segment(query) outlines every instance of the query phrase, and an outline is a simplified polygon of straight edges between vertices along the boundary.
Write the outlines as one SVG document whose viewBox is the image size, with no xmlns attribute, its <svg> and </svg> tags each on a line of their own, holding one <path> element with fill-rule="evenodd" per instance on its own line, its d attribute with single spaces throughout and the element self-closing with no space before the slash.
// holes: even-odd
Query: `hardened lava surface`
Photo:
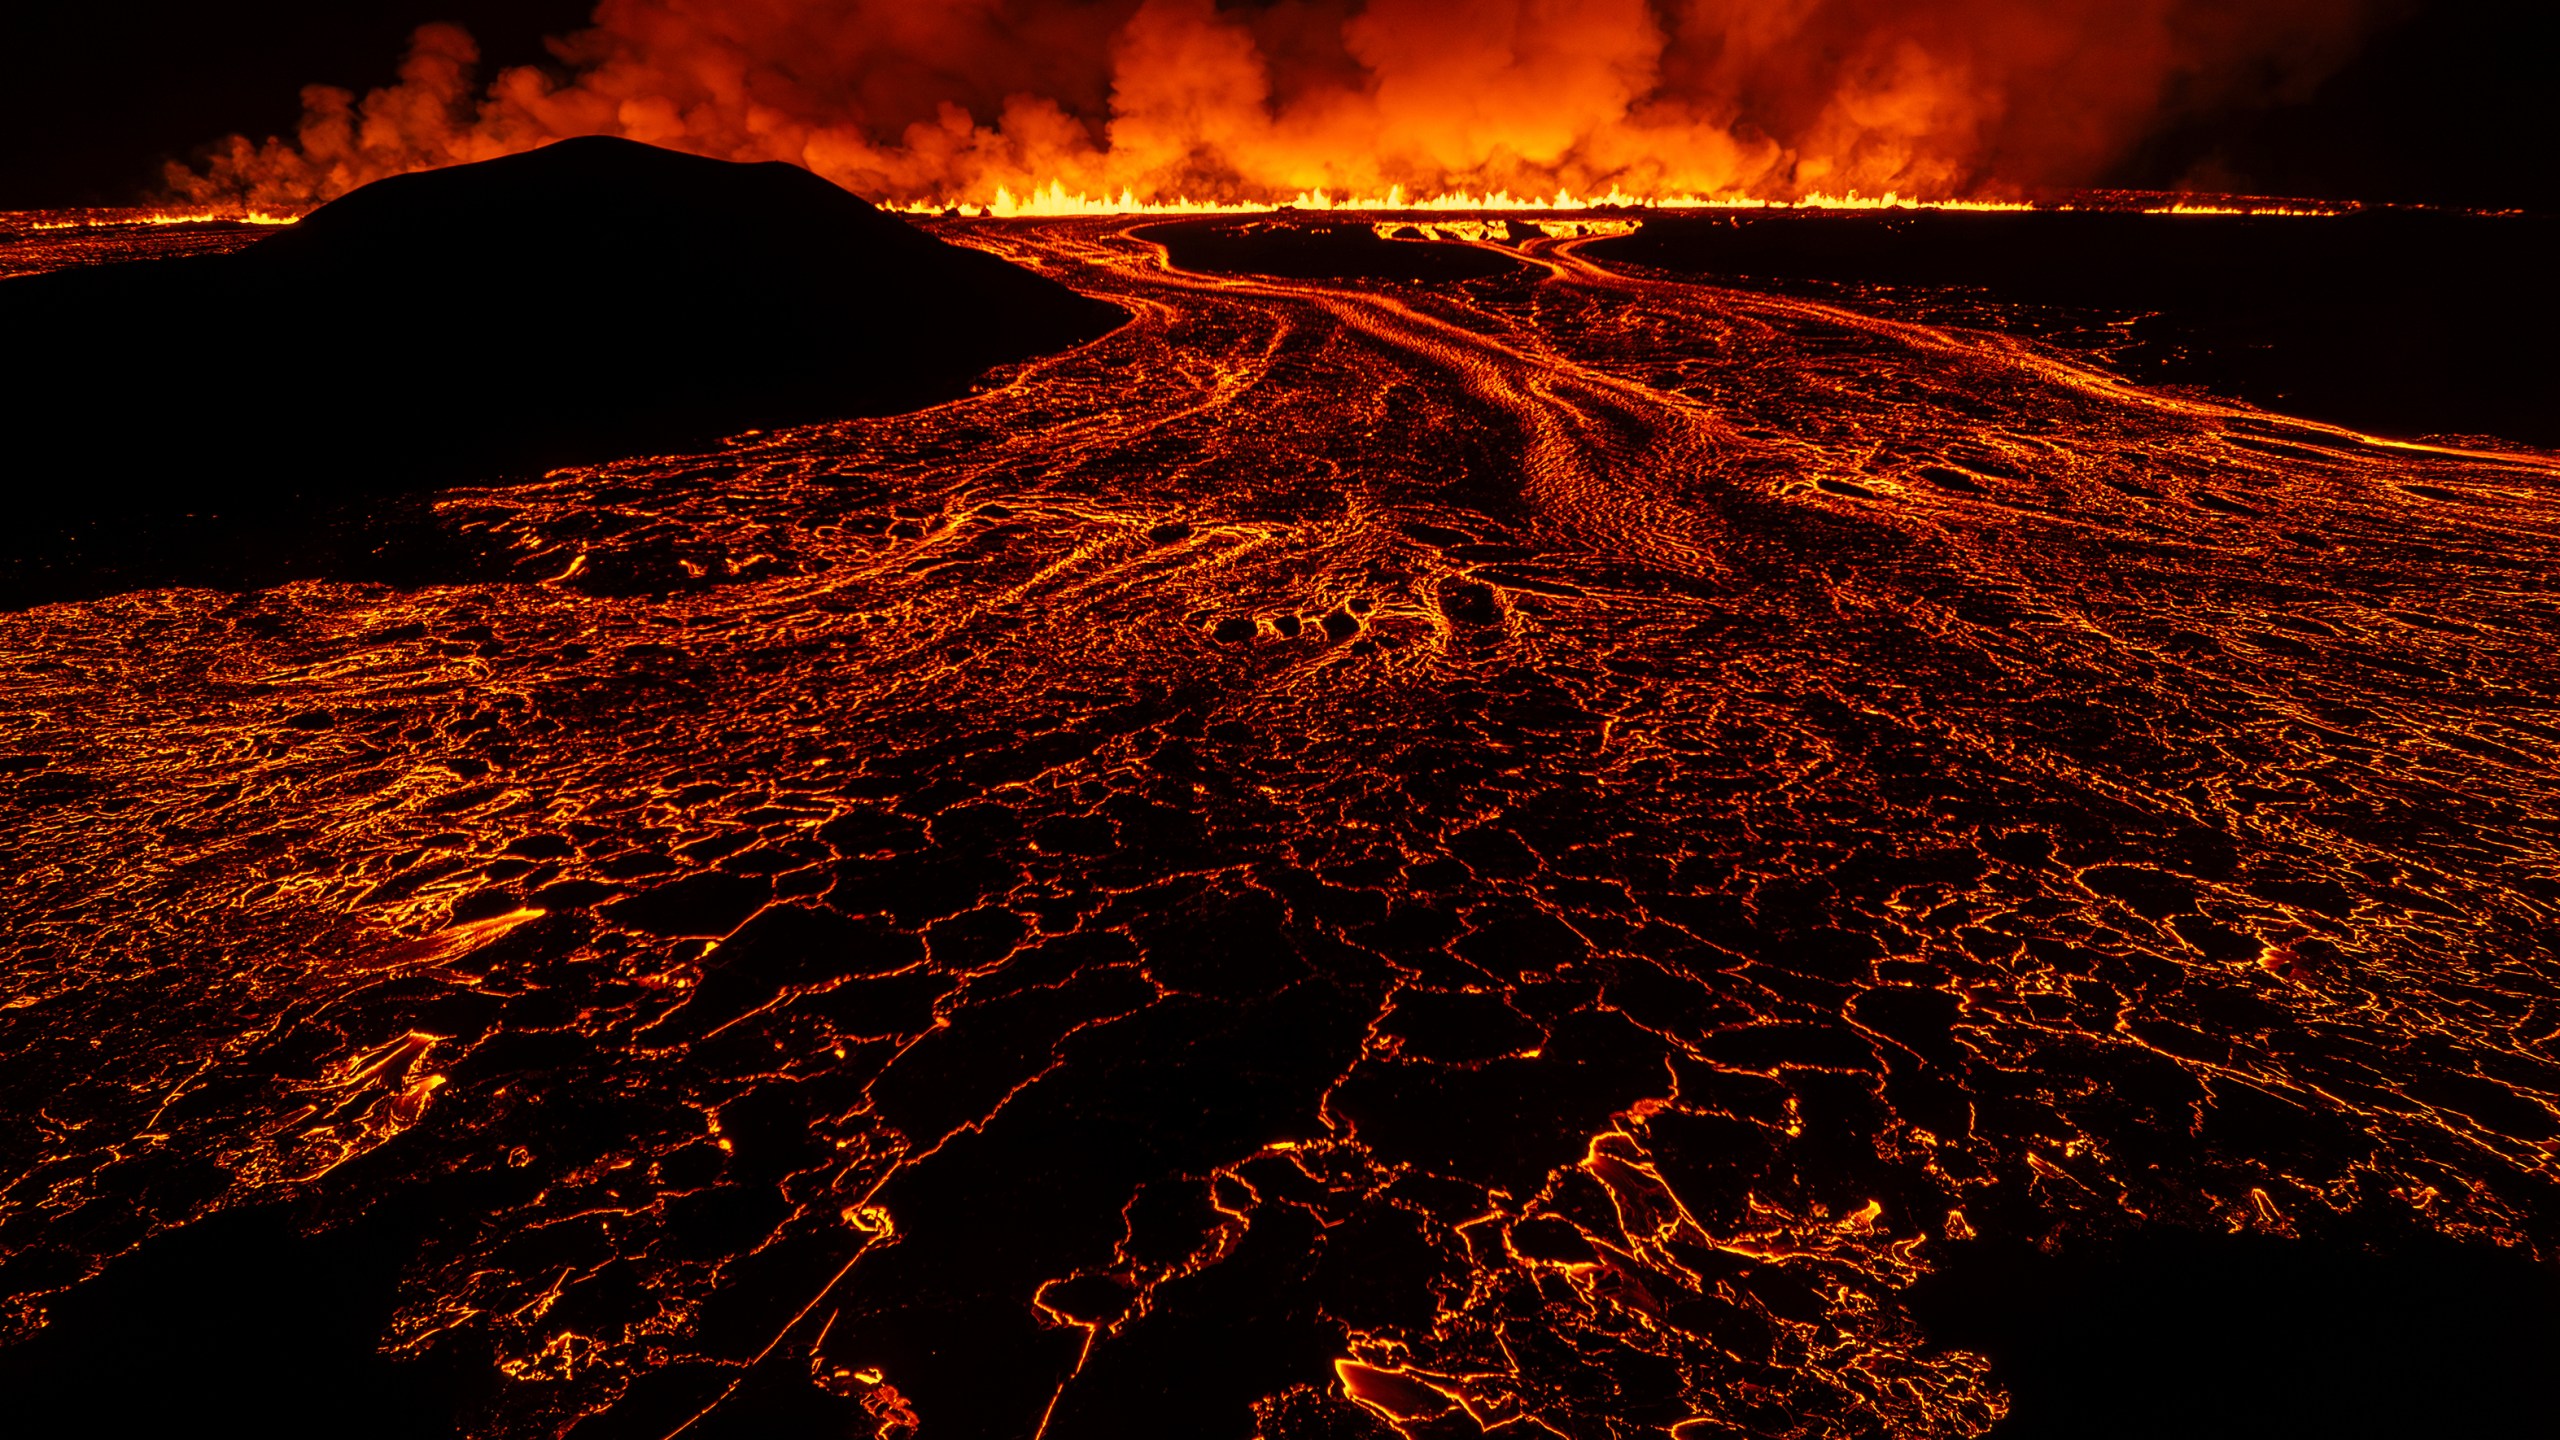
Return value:
<svg viewBox="0 0 2560 1440">
<path fill-rule="evenodd" d="M 779 1386 L 878 1436 L 1980 1436 L 2007 1405 L 1981 1356 L 1929 1343 L 1902 1297 L 1966 1236 L 2052 1242 L 2146 1227 L 2304 1237 L 2372 1216 L 2522 1252 L 2560 1241 L 2560 865 L 2560 490 L 2544 453 L 2421 448 L 2128 385 L 2027 343 L 1604 269 L 1567 238 L 1522 241 L 1501 273 L 1425 284 L 1176 273 L 1125 221 L 1073 221 L 951 230 L 1134 312 L 1125 328 L 946 406 L 447 495 L 437 522 L 476 554 L 471 584 L 139 593 L 0 616 L 0 906 L 10 922 L 0 1026 L 0 1287 L 17 1334 L 116 1255 L 219 1210 L 290 1198 L 325 1222 L 425 1186 L 447 1195 L 404 1272 L 386 1349 L 459 1359 L 473 1435 L 704 1433 Z"/>
</svg>

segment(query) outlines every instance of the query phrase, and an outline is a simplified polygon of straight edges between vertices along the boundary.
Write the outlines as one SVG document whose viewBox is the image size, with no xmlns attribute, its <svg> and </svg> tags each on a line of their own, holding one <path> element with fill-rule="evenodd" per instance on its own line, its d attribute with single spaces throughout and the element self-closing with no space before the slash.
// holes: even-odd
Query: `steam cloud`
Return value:
<svg viewBox="0 0 2560 1440">
<path fill-rule="evenodd" d="M 417 30 L 396 84 L 366 94 L 309 86 L 298 136 L 257 144 L 235 135 L 200 168 L 171 167 L 171 189 L 192 201 L 284 207 L 321 201 L 388 174 L 494 157 L 574 135 L 612 134 L 729 159 L 791 161 L 874 199 L 987 202 L 999 187 L 1157 199 L 1271 200 L 1319 189 L 1338 195 L 1475 193 L 1795 196 L 1814 191 L 1941 197 L 2088 183 L 2162 120 L 2199 107 L 2299 94 L 2349 56 L 2383 0 L 1267 0 L 601 0 L 590 29 L 551 43 L 561 69 L 517 67 L 476 88 L 477 46 L 461 29 L 437 23 Z"/>
</svg>

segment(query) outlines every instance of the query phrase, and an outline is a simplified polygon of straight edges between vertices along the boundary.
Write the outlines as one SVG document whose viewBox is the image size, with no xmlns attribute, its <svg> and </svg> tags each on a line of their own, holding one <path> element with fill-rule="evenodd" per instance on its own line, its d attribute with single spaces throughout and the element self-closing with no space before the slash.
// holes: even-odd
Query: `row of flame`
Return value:
<svg viewBox="0 0 2560 1440">
<path fill-rule="evenodd" d="M 1057 182 L 1019 197 L 1001 186 L 988 204 L 922 202 L 894 208 L 909 214 L 1001 218 L 1049 218 L 1126 215 L 1256 214 L 1283 211 L 1371 213 L 1567 213 L 1606 209 L 1757 211 L 1775 209 L 1835 211 L 1920 210 L 1994 212 L 2078 209 L 2076 205 L 2041 206 L 2025 202 L 1974 200 L 1915 200 L 1890 192 L 1881 196 L 1810 194 L 1791 202 L 1705 196 L 1639 197 L 1616 191 L 1587 199 L 1562 192 L 1546 198 L 1460 192 L 1420 198 L 1406 196 L 1398 186 L 1382 196 L 1334 197 L 1321 190 L 1302 193 L 1284 204 L 1142 200 L 1126 190 L 1116 197 L 1071 193 Z M 225 222 L 264 225 L 292 224 L 299 215 L 264 211 L 227 212 L 201 209 L 147 212 L 103 211 L 33 223 L 33 230 L 58 230 L 133 224 L 168 225 Z M 2149 214 L 2334 216 L 2343 208 L 2292 202 L 2176 202 L 2127 207 Z"/>
<path fill-rule="evenodd" d="M 1859 211 L 1912 210 L 2007 212 L 2083 208 L 2068 203 L 2049 207 L 2021 201 L 1912 199 L 1891 191 L 1881 195 L 1811 193 L 1792 201 L 1688 195 L 1661 197 L 1631 195 L 1615 189 L 1597 197 L 1577 197 L 1563 190 L 1551 197 L 1516 197 L 1500 190 L 1489 194 L 1458 192 L 1416 199 L 1394 186 L 1383 196 L 1335 198 L 1322 190 L 1304 192 L 1282 204 L 1141 200 L 1125 189 L 1117 198 L 1071 194 L 1057 181 L 1046 188 L 1018 197 L 1000 186 L 988 205 L 918 203 L 903 208 L 907 213 L 1022 218 L 1150 214 L 1268 213 L 1274 211 L 1425 213 L 1564 213 L 1609 209 L 1754 211 L 1780 209 Z M 2345 208 L 2295 202 L 2179 202 L 2128 207 L 2154 214 L 2235 215 L 2332 215 Z"/>
</svg>

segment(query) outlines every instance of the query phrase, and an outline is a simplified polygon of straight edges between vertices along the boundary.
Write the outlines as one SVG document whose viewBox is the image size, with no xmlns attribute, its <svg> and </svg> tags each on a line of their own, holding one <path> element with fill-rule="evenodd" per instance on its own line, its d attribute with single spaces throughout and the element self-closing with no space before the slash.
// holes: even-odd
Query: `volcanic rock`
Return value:
<svg viewBox="0 0 2560 1440">
<path fill-rule="evenodd" d="M 1294 218 L 1244 220 L 1216 218 L 1166 222 L 1137 232 L 1140 238 L 1163 245 L 1173 266 L 1197 272 L 1258 275 L 1300 279 L 1363 279 L 1429 283 L 1455 282 L 1510 273 L 1521 268 L 1518 261 L 1486 248 L 1416 238 L 1388 240 L 1379 236 L 1372 225 L 1299 220 Z"/>
<path fill-rule="evenodd" d="M 267 506 L 432 485 L 692 443 L 751 427 L 915 408 L 957 397 L 986 369 L 1087 341 L 1117 324 L 1123 312 L 990 255 L 943 242 L 796 166 L 712 161 L 618 139 L 587 137 L 515 156 L 369 184 L 243 252 L 63 272 L 0 283 L 0 330 L 8 339 L 0 444 L 15 463 L 11 500 L 36 518 Z"/>
<path fill-rule="evenodd" d="M 1727 215 L 1651 215 L 1638 232 L 1583 246 L 1586 257 L 1693 274 L 1743 288 L 1797 293 L 1897 319 L 2002 329 L 2079 351 L 2144 384 L 2188 385 L 2257 405 L 2393 435 L 2486 435 L 2543 446 L 2560 442 L 2560 372 L 2544 339 L 2560 321 L 2560 280 L 2547 258 L 2560 246 L 2560 220 L 2542 216 L 2380 208 L 2336 215 L 2163 214 L 2113 210 L 2002 212 L 1840 212 L 1779 210 Z"/>
</svg>

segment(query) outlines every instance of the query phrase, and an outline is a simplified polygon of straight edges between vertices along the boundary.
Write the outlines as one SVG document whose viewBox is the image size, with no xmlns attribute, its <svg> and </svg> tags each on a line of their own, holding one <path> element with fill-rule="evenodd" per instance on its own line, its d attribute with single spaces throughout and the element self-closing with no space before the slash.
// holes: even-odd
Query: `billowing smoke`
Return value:
<svg viewBox="0 0 2560 1440">
<path fill-rule="evenodd" d="M 576 135 L 614 134 L 734 160 L 789 160 L 874 199 L 973 201 L 1060 184 L 1069 192 L 1144 199 L 1271 200 L 1320 189 L 1338 195 L 1471 193 L 1797 196 L 1808 192 L 1988 196 L 2088 182 L 2160 123 L 2192 110 L 2298 95 L 2350 54 L 2384 0 L 1265 0 L 601 0 L 590 29 L 552 43 L 558 67 L 507 69 L 481 90 L 471 37 L 446 24 L 419 29 L 397 83 L 363 96 L 313 85 L 297 136 L 256 144 L 236 136 L 199 168 L 172 167 L 171 187 L 190 201 L 286 206 L 324 200 L 384 175 L 489 157 Z"/>
</svg>

